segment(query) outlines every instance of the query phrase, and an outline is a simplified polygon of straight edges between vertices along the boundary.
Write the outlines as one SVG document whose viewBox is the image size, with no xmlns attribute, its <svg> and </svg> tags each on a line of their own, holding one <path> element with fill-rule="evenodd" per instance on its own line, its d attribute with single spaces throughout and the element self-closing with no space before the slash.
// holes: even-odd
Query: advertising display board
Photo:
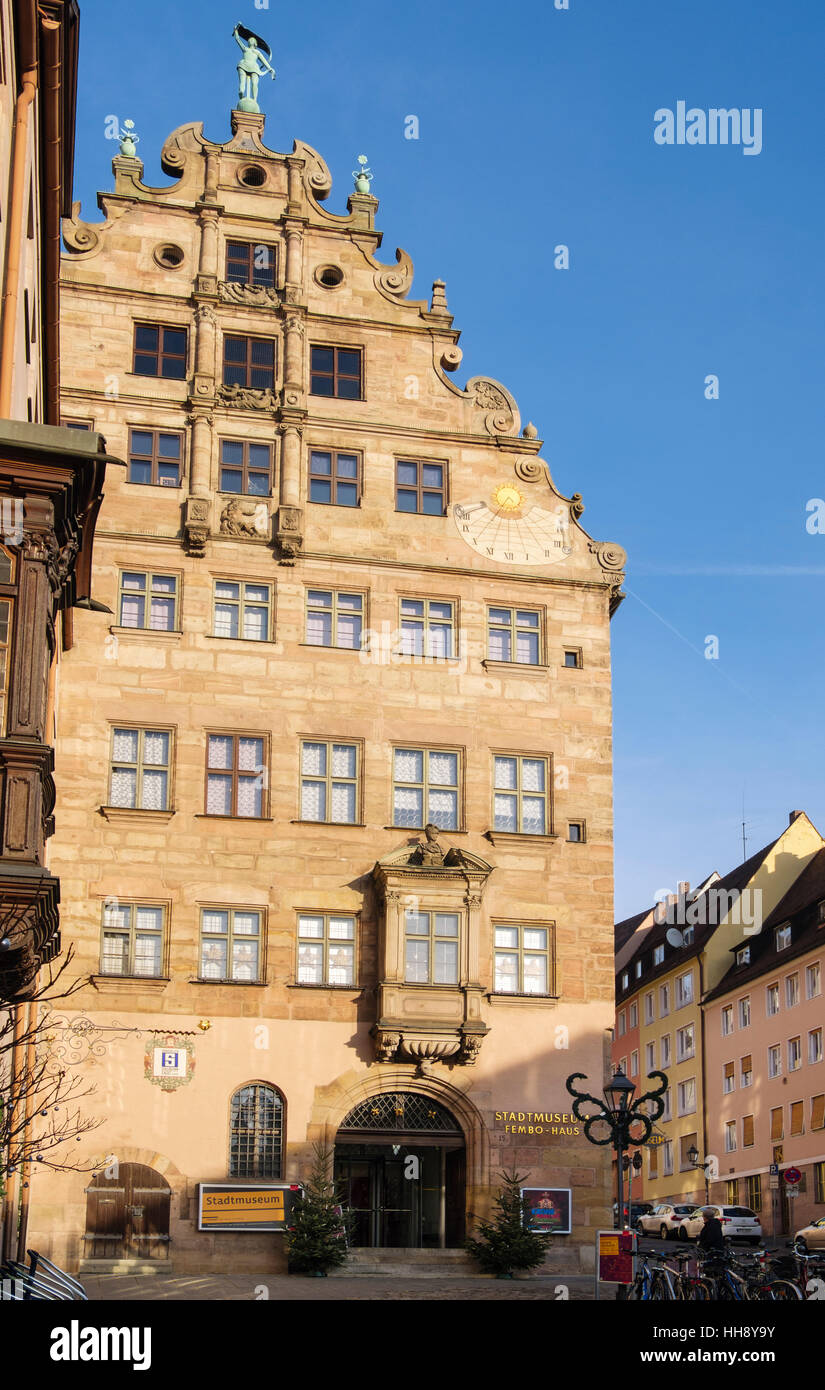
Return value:
<svg viewBox="0 0 825 1390">
<path fill-rule="evenodd" d="M 572 1189 L 536 1188 L 522 1188 L 521 1193 L 522 1199 L 526 1199 L 529 1204 L 527 1221 L 529 1230 L 539 1233 L 564 1234 L 571 1234 L 572 1202 Z"/>
<path fill-rule="evenodd" d="M 250 1231 L 283 1231 L 290 1224 L 293 1201 L 303 1191 L 299 1185 L 281 1184 L 252 1185 L 199 1183 L 198 1188 L 198 1230 Z"/>
</svg>

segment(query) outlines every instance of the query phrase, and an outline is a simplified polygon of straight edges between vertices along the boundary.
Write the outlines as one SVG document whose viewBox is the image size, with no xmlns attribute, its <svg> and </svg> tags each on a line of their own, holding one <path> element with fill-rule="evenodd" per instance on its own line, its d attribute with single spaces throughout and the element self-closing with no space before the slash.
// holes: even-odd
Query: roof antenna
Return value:
<svg viewBox="0 0 825 1390">
<path fill-rule="evenodd" d="M 746 847 L 747 843 L 746 831 L 745 808 L 745 793 L 743 787 L 742 808 L 742 841 L 743 857 L 742 862 L 744 863 L 747 858 L 747 851 Z"/>
</svg>

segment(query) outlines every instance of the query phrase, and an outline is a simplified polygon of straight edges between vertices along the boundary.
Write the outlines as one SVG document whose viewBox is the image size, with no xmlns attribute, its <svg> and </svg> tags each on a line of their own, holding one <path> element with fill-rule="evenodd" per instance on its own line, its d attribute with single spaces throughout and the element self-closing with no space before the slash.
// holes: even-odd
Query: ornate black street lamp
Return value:
<svg viewBox="0 0 825 1390">
<path fill-rule="evenodd" d="M 573 1074 L 566 1079 L 566 1088 L 573 1098 L 572 1113 L 583 1123 L 584 1135 L 591 1142 L 598 1145 L 612 1144 L 616 1152 L 617 1182 L 617 1205 L 615 1225 L 618 1230 L 622 1228 L 623 1190 L 623 1159 L 626 1148 L 640 1146 L 646 1143 L 652 1133 L 654 1121 L 662 1116 L 664 1109 L 664 1095 L 669 1085 L 667 1075 L 659 1070 L 649 1073 L 648 1080 L 660 1079 L 660 1085 L 632 1101 L 636 1088 L 619 1067 L 609 1083 L 605 1085 L 602 1099 L 576 1089 L 573 1082 L 588 1079 L 584 1073 Z M 596 1108 L 594 1113 L 584 1114 L 580 1108 L 585 1104 Z M 634 1137 L 630 1134 L 631 1126 L 638 1131 Z"/>
<path fill-rule="evenodd" d="M 701 1161 L 699 1158 L 699 1152 L 695 1145 L 692 1145 L 687 1152 L 687 1157 L 689 1162 L 694 1169 L 703 1169 L 705 1185 L 706 1205 L 710 1203 L 709 1183 L 710 1185 L 710 1171 L 713 1167 L 714 1163 L 714 1158 L 707 1158 Z"/>
</svg>

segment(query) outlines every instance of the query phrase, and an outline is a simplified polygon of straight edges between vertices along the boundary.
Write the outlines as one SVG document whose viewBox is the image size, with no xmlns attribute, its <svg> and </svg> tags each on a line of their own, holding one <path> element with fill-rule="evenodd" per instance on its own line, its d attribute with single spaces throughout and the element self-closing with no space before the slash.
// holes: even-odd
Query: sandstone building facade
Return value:
<svg viewBox="0 0 825 1390">
<path fill-rule="evenodd" d="M 115 192 L 101 196 L 104 223 L 67 222 L 63 277 L 63 416 L 99 432 L 129 466 L 109 484 L 98 527 L 95 592 L 114 615 L 81 614 L 80 643 L 66 660 L 58 739 L 60 820 L 52 861 L 64 884 L 65 929 L 90 980 L 56 1030 L 61 1055 L 87 1071 L 104 1125 L 84 1142 L 96 1176 L 39 1174 L 33 1201 L 33 1238 L 61 1261 L 170 1258 L 175 1270 L 280 1268 L 284 1252 L 271 1234 L 198 1230 L 198 1183 L 298 1182 L 318 1141 L 333 1149 L 342 1199 L 353 1211 L 355 1245 L 454 1248 L 488 1205 L 503 1165 L 527 1174 L 527 1186 L 570 1194 L 570 1234 L 560 1234 L 550 1257 L 565 1268 L 589 1268 L 595 1228 L 609 1222 L 609 1162 L 570 1119 L 565 1077 L 577 1070 L 602 1083 L 613 1016 L 610 616 L 619 601 L 624 552 L 587 536 L 580 497 L 559 494 L 508 389 L 486 377 L 455 384 L 462 355 L 441 281 L 428 302 L 411 298 L 412 265 L 406 253 L 383 265 L 368 174 L 361 172 L 343 215 L 326 210 L 332 179 L 320 155 L 299 141 L 287 155 L 266 148 L 263 116 L 233 111 L 231 139 L 215 143 L 194 123 L 175 131 L 161 153 L 169 186 L 149 188 L 128 131 L 114 160 Z"/>
</svg>

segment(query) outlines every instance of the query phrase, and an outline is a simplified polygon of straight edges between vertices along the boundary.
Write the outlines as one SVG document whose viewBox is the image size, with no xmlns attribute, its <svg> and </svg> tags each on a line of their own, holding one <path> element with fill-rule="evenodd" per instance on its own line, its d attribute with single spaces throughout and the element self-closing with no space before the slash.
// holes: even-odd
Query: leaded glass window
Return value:
<svg viewBox="0 0 825 1390">
<path fill-rule="evenodd" d="M 543 835 L 548 833 L 548 760 L 544 758 L 512 755 L 494 757 L 494 829 L 504 832 Z"/>
<path fill-rule="evenodd" d="M 355 978 L 355 918 L 350 915 L 320 914 L 300 914 L 298 920 L 298 984 L 353 986 Z"/>
<path fill-rule="evenodd" d="M 125 903 L 118 900 L 104 904 L 100 969 L 102 974 L 141 977 L 159 977 L 161 973 L 164 915 L 164 909 L 160 905 Z"/>
<path fill-rule="evenodd" d="M 301 749 L 301 819 L 311 821 L 355 824 L 357 819 L 358 783 L 358 745 L 329 742 L 302 741 Z"/>
<path fill-rule="evenodd" d="M 214 734 L 207 737 L 206 815 L 214 815 L 259 818 L 263 816 L 263 793 L 265 773 L 264 756 L 264 741 L 262 737 L 226 734 Z"/>
<path fill-rule="evenodd" d="M 459 829 L 459 755 L 456 751 L 403 748 L 395 748 L 394 754 L 393 824 L 400 827 L 421 828 L 430 822 L 443 829 Z"/>
<path fill-rule="evenodd" d="M 416 984 L 457 984 L 459 964 L 459 913 L 432 911 L 418 911 L 407 909 L 405 916 L 405 982 Z"/>
<path fill-rule="evenodd" d="M 550 928 L 523 924 L 503 924 L 494 927 L 494 993 L 549 995 L 552 976 Z"/>
<path fill-rule="evenodd" d="M 163 730 L 117 728 L 113 729 L 109 805 L 113 807 L 160 811 L 169 809 L 169 789 L 171 732 Z"/>
</svg>

